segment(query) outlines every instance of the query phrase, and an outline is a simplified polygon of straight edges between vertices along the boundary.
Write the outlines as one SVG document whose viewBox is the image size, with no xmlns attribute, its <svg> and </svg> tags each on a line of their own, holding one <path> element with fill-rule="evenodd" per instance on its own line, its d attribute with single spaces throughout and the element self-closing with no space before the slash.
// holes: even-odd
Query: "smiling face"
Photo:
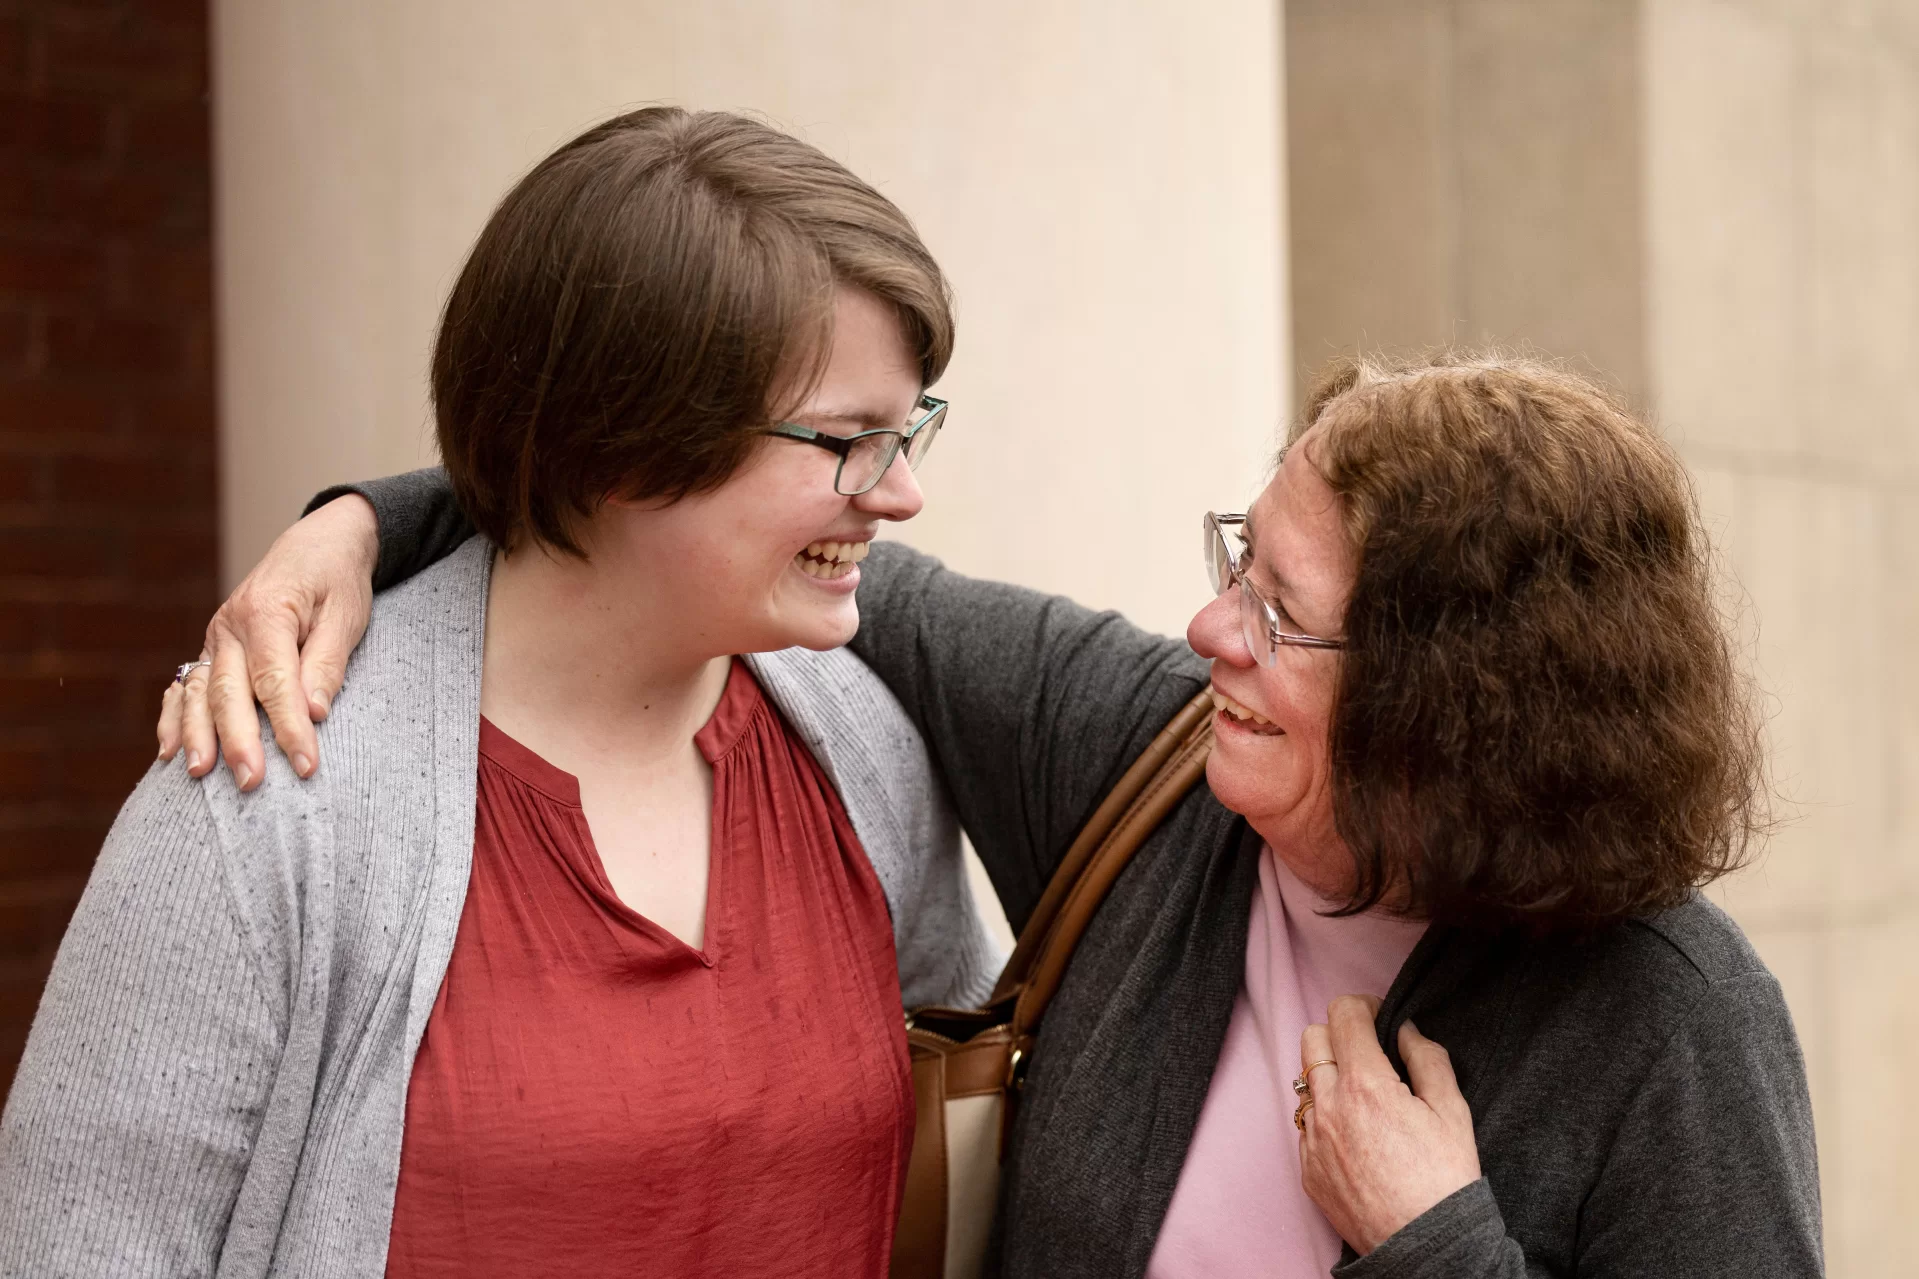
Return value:
<svg viewBox="0 0 1919 1279">
<path fill-rule="evenodd" d="M 1226 807 L 1244 816 L 1298 876 L 1326 896 L 1340 895 L 1352 881 L 1351 857 L 1334 829 L 1330 735 L 1340 671 L 1339 652 L 1280 644 L 1274 667 L 1258 665 L 1242 637 L 1237 587 L 1203 607 L 1188 627 L 1188 642 L 1211 663 L 1213 688 L 1226 702 L 1216 717 L 1216 744 L 1207 768 L 1210 788 Z M 1252 553 L 1240 566 L 1261 594 L 1279 610 L 1282 629 L 1331 638 L 1341 636 L 1345 611 L 1356 575 L 1357 559 L 1343 528 L 1337 497 L 1310 461 L 1315 432 L 1309 431 L 1289 450 L 1277 474 L 1248 512 L 1245 532 Z"/>
<path fill-rule="evenodd" d="M 696 651 L 714 656 L 799 646 L 823 650 L 844 644 L 857 630 L 858 565 L 882 521 L 908 520 L 923 507 L 922 495 L 902 455 L 876 487 L 855 498 L 834 491 L 837 455 L 815 445 L 769 436 L 720 487 L 667 504 L 610 500 L 584 525 L 582 539 L 594 570 L 632 583 L 648 609 L 667 609 Z M 837 296 L 830 358 L 815 389 L 788 419 L 835 436 L 906 425 L 921 395 L 920 372 L 892 308 L 864 290 L 842 287 Z"/>
</svg>

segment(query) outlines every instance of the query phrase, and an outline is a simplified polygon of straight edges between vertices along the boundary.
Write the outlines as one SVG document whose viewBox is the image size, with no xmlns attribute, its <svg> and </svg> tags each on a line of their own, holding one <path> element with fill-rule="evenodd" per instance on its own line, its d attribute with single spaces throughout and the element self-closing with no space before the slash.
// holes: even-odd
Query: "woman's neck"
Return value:
<svg viewBox="0 0 1919 1279">
<path fill-rule="evenodd" d="M 528 545 L 509 554 L 496 552 L 489 588 L 481 711 L 500 728 L 561 767 L 576 754 L 666 756 L 682 750 L 711 715 L 725 687 L 730 659 L 699 646 L 701 627 L 656 596 L 646 576 Z"/>
</svg>

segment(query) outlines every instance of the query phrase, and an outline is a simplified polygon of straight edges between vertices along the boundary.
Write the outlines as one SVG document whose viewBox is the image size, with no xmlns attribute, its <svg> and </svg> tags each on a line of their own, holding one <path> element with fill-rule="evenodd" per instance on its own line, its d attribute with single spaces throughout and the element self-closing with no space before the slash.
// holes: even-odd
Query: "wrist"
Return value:
<svg viewBox="0 0 1919 1279">
<path fill-rule="evenodd" d="M 353 546 L 356 556 L 356 564 L 364 577 L 371 579 L 377 564 L 379 553 L 379 530 L 377 514 L 371 502 L 358 493 L 346 493 L 332 500 L 316 510 L 313 516 L 322 518 L 340 537 L 342 545 Z"/>
<path fill-rule="evenodd" d="M 1333 1279 L 1395 1279 L 1404 1275 L 1487 1273 L 1487 1258 L 1495 1253 L 1506 1234 L 1503 1219 L 1483 1176 L 1452 1192 L 1367 1249 L 1353 1248 L 1358 1259 L 1333 1268 Z"/>
</svg>

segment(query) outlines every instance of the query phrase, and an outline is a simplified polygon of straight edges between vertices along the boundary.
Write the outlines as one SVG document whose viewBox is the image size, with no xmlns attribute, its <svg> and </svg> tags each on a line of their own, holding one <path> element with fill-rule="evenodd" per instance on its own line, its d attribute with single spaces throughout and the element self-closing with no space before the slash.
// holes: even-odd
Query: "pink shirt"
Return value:
<svg viewBox="0 0 1919 1279">
<path fill-rule="evenodd" d="M 1248 941 L 1245 982 L 1238 996 L 1212 1083 L 1150 1263 L 1146 1279 L 1222 1279 L 1233 1276 L 1324 1277 L 1341 1256 L 1341 1239 L 1301 1187 L 1291 1082 L 1300 1071 L 1300 1037 L 1308 1024 L 1325 1021 L 1329 1001 L 1340 994 L 1365 993 L 1383 997 L 1426 925 L 1377 913 L 1345 918 L 1323 917 L 1327 904 L 1280 862 L 1269 847 L 1262 850 Z"/>
</svg>

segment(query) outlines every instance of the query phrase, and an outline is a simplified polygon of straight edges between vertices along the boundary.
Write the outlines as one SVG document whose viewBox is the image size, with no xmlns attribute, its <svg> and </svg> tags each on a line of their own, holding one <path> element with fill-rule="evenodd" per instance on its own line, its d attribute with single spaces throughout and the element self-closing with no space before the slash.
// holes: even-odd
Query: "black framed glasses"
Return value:
<svg viewBox="0 0 1919 1279">
<path fill-rule="evenodd" d="M 857 496 L 874 489 L 903 449 L 910 469 L 916 470 L 939 433 L 949 402 L 922 393 L 915 407 L 915 418 L 903 429 L 873 429 L 846 436 L 836 436 L 792 422 L 781 422 L 767 430 L 768 434 L 800 440 L 833 452 L 840 457 L 834 483 L 835 491 L 846 496 Z"/>
<path fill-rule="evenodd" d="M 1203 519 L 1204 554 L 1210 582 L 1217 597 L 1238 586 L 1240 593 L 1240 614 L 1243 637 L 1251 654 L 1265 667 L 1275 666 L 1280 645 L 1341 651 L 1345 641 L 1291 631 L 1281 626 L 1282 612 L 1260 594 L 1244 576 L 1252 553 L 1242 533 L 1246 518 L 1244 514 L 1217 514 L 1208 510 Z M 1229 544 L 1226 530 L 1230 528 L 1239 547 L 1236 552 Z"/>
</svg>

